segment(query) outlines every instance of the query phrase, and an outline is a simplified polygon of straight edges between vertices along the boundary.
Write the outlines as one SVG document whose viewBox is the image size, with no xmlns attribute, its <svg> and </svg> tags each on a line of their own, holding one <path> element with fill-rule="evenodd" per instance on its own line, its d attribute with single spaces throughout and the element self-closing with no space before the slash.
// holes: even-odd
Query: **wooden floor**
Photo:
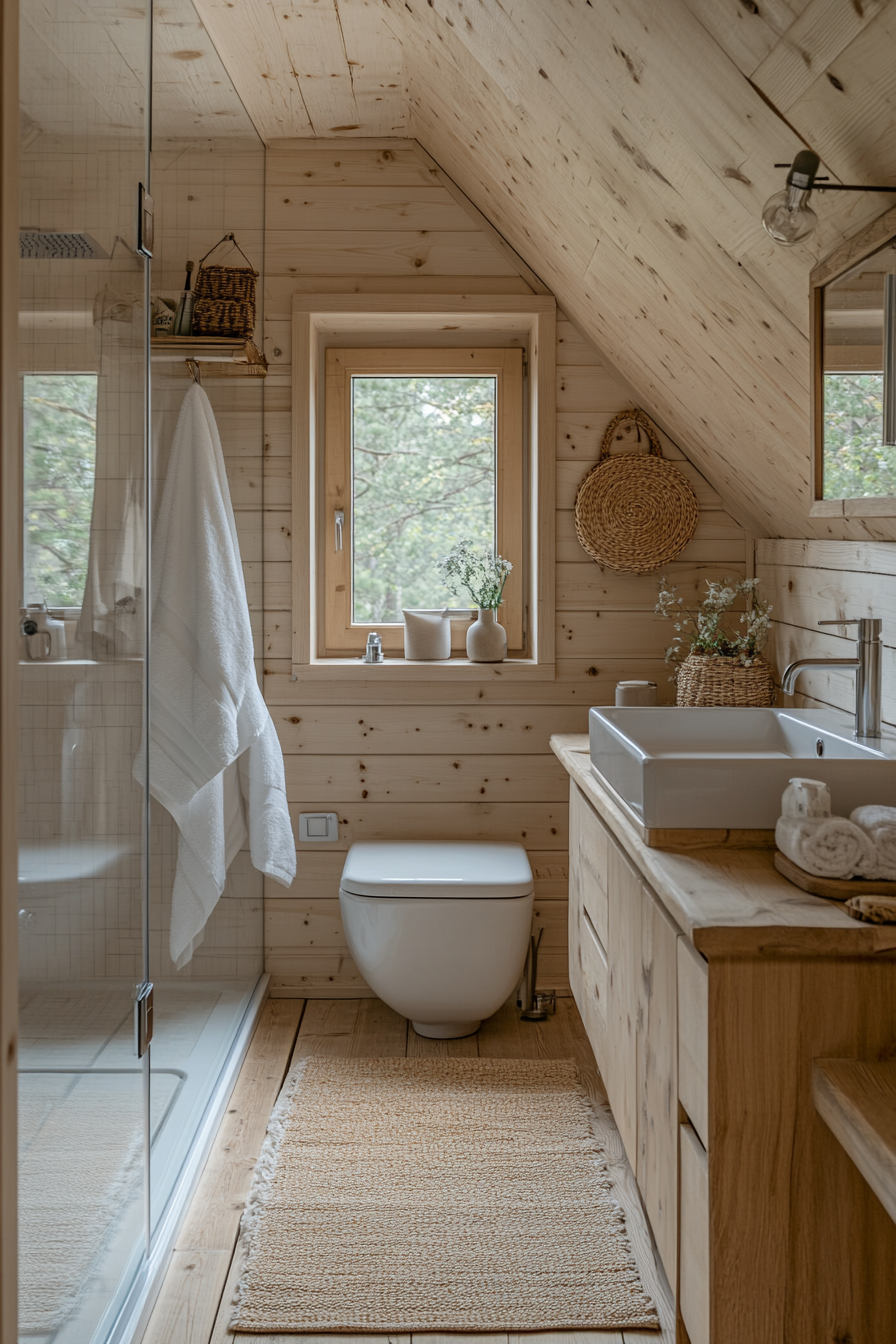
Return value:
<svg viewBox="0 0 896 1344">
<path fill-rule="evenodd" d="M 378 1000 L 307 1000 L 270 999 L 265 1006 L 204 1173 L 183 1227 L 142 1344 L 333 1344 L 458 1344 L 482 1340 L 488 1344 L 661 1344 L 674 1344 L 674 1314 L 667 1286 L 658 1267 L 636 1189 L 575 1004 L 571 999 L 558 1000 L 557 1012 L 544 1023 L 522 1023 L 511 1003 L 484 1024 L 475 1036 L 455 1041 L 430 1041 L 417 1036 L 406 1021 Z M 282 1335 L 233 1334 L 227 1326 L 233 1289 L 241 1271 L 236 1245 L 239 1220 L 272 1107 L 291 1061 L 311 1055 L 346 1057 L 381 1057 L 438 1055 L 501 1058 L 576 1058 L 596 1109 L 616 1187 L 615 1194 L 626 1213 L 628 1230 L 645 1285 L 656 1299 L 664 1325 L 661 1332 L 650 1330 L 511 1335 L 402 1335 Z"/>
</svg>

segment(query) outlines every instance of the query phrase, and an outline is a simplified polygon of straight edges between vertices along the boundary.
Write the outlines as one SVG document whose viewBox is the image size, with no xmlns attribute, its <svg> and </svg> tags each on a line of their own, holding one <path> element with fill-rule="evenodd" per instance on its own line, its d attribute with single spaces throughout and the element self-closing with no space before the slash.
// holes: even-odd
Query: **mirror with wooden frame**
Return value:
<svg viewBox="0 0 896 1344">
<path fill-rule="evenodd" d="M 896 516 L 896 209 L 891 209 L 841 246 L 811 272 L 812 404 L 812 430 L 815 488 L 811 516 Z"/>
</svg>

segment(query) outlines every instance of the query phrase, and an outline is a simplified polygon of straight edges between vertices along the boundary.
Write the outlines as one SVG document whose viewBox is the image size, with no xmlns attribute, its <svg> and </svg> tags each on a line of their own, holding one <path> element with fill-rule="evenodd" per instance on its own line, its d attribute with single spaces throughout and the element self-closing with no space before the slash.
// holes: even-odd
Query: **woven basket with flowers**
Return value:
<svg viewBox="0 0 896 1344">
<path fill-rule="evenodd" d="M 674 666 L 678 706 L 768 707 L 774 704 L 776 692 L 773 669 L 760 654 L 768 639 L 772 606 L 757 595 L 758 580 L 707 582 L 705 595 L 695 611 L 688 610 L 675 588 L 662 577 L 656 609 L 657 614 L 672 620 L 676 632 L 666 654 L 666 662 Z M 742 601 L 745 610 L 733 610 Z"/>
</svg>

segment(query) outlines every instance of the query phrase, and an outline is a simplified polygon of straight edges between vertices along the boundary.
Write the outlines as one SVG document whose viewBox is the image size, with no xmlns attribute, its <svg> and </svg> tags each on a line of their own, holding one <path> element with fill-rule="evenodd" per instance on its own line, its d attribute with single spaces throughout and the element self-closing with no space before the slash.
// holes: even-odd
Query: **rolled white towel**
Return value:
<svg viewBox="0 0 896 1344">
<path fill-rule="evenodd" d="M 854 809 L 849 819 L 867 831 L 880 826 L 889 825 L 896 826 L 896 807 L 881 805 L 864 805 Z"/>
<path fill-rule="evenodd" d="M 878 861 L 875 846 L 863 829 L 846 818 L 832 817 L 826 819 L 781 817 L 776 825 L 776 842 L 779 849 L 796 864 L 814 875 L 833 878 L 872 877 L 877 873 Z"/>
<path fill-rule="evenodd" d="M 880 805 L 863 805 L 853 810 L 849 819 L 864 830 L 874 844 L 877 856 L 877 869 L 875 876 L 887 880 L 896 880 L 896 808 Z"/>
<path fill-rule="evenodd" d="M 791 778 L 782 796 L 781 815 L 786 818 L 827 818 L 831 816 L 831 795 L 828 787 L 824 782 L 807 778 Z"/>
</svg>

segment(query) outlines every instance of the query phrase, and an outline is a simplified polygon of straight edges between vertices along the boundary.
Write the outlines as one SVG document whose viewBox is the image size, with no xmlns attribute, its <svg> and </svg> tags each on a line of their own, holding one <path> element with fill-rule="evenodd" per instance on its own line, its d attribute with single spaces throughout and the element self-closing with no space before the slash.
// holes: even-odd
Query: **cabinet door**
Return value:
<svg viewBox="0 0 896 1344">
<path fill-rule="evenodd" d="M 606 858 L 609 836 L 593 809 L 573 781 L 570 791 L 569 937 L 569 972 L 570 984 L 601 1074 L 605 1075 L 607 1060 L 607 1018 L 606 1014 L 608 979 L 606 941 Z"/>
<path fill-rule="evenodd" d="M 678 1032 L 679 1099 L 705 1149 L 709 1149 L 708 1103 L 708 1043 L 709 1039 L 708 978 L 707 962 L 683 936 L 678 943 Z"/>
<path fill-rule="evenodd" d="M 641 949 L 637 1016 L 638 1144 L 636 1177 L 669 1282 L 676 1283 L 678 1188 L 678 1069 L 677 1046 L 677 957 L 678 929 L 649 889 L 641 885 Z"/>
<path fill-rule="evenodd" d="M 607 1060 L 604 1080 L 612 1110 L 631 1166 L 637 1171 L 638 1063 L 638 1023 L 641 956 L 642 892 L 640 879 L 615 842 L 610 838 L 607 866 L 609 904 L 607 954 L 609 978 L 607 1000 Z"/>
<path fill-rule="evenodd" d="M 576 783 L 571 781 L 570 786 L 569 841 L 568 914 L 568 940 L 570 963 L 570 983 L 580 1011 L 582 1007 L 577 989 L 579 930 L 579 920 L 582 901 L 581 895 L 583 880 L 580 839 L 582 811 L 585 802 Z"/>
<path fill-rule="evenodd" d="M 679 1311 L 686 1326 L 691 1344 L 710 1344 L 709 1230 L 709 1205 L 708 1160 L 696 1134 L 690 1125 L 684 1123 L 680 1128 L 681 1186 L 681 1268 L 679 1292 Z"/>
<path fill-rule="evenodd" d="M 572 782 L 570 797 L 570 868 L 576 870 L 577 878 L 576 898 L 586 909 L 602 946 L 607 947 L 608 927 L 608 890 L 607 871 L 608 853 L 611 842 L 609 833 L 593 808 L 576 784 Z"/>
</svg>

